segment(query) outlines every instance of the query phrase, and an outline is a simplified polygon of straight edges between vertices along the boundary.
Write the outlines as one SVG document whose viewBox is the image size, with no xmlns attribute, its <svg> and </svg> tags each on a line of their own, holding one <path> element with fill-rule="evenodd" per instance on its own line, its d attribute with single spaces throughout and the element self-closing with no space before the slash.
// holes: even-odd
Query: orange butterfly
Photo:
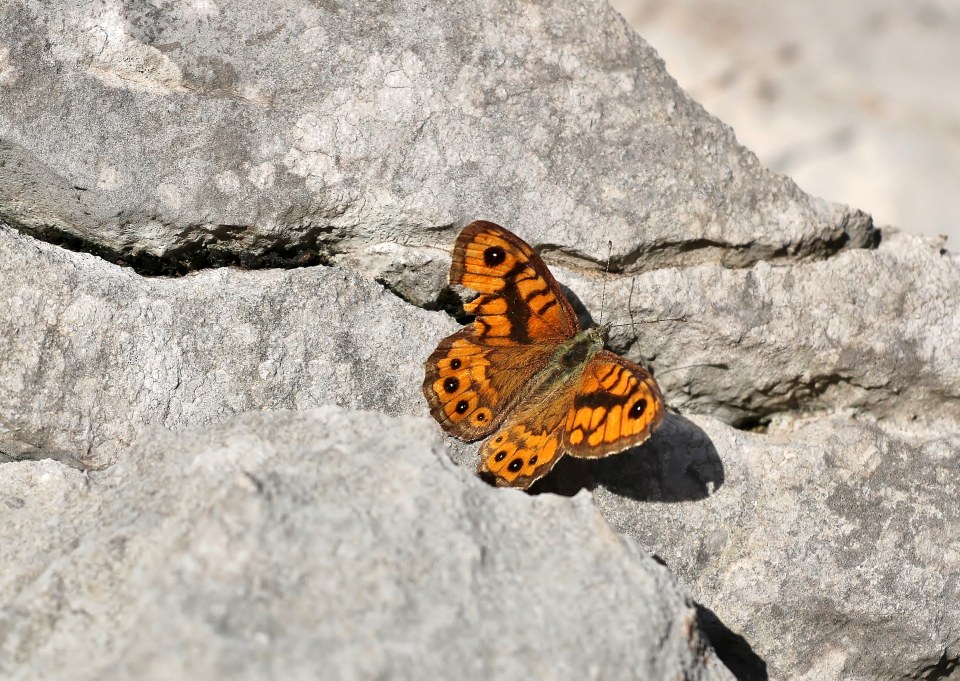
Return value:
<svg viewBox="0 0 960 681">
<path fill-rule="evenodd" d="M 449 279 L 481 294 L 463 308 L 476 318 L 473 323 L 442 341 L 425 363 L 424 393 L 434 417 L 447 432 L 468 442 L 496 433 L 482 446 L 479 473 L 494 475 L 497 485 L 525 488 L 550 471 L 564 453 L 583 458 L 605 457 L 646 441 L 663 418 L 664 400 L 655 379 L 644 368 L 603 348 L 609 327 L 582 328 L 572 307 L 539 255 L 526 243 L 501 226 L 478 220 L 463 228 L 455 244 Z"/>
</svg>

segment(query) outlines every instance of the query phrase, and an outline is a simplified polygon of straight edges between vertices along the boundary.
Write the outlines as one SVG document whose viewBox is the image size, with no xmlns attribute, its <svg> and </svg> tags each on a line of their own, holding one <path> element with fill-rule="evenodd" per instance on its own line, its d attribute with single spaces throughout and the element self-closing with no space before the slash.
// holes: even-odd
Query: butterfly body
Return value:
<svg viewBox="0 0 960 681">
<path fill-rule="evenodd" d="M 491 222 L 475 221 L 463 229 L 455 245 L 449 280 L 480 293 L 463 308 L 476 317 L 472 324 L 442 341 L 426 362 L 423 390 L 432 414 L 447 432 L 468 441 L 494 435 L 482 445 L 479 472 L 492 475 L 498 484 L 524 488 L 549 471 L 564 453 L 580 457 L 597 457 L 618 452 L 645 441 L 661 421 L 665 406 L 655 379 L 642 367 L 604 349 L 608 327 L 582 328 L 570 304 L 538 254 L 517 236 Z"/>
<path fill-rule="evenodd" d="M 524 393 L 528 394 L 534 399 L 548 400 L 558 390 L 563 390 L 564 385 L 580 380 L 583 370 L 591 359 L 602 350 L 604 345 L 603 332 L 600 327 L 593 327 L 580 332 L 574 337 L 558 346 L 553 352 L 547 365 L 530 379 L 524 388 Z"/>
</svg>

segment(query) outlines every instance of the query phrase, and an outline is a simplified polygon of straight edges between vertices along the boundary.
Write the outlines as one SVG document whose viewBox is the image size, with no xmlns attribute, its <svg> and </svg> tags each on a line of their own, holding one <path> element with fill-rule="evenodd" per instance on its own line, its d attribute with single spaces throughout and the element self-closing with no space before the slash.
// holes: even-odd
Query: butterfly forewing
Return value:
<svg viewBox="0 0 960 681">
<path fill-rule="evenodd" d="M 545 366 L 559 341 L 577 332 L 579 325 L 572 308 L 538 254 L 522 240 L 492 222 L 476 221 L 464 228 L 455 242 L 449 281 L 479 292 L 479 296 L 465 305 L 465 310 L 476 317 L 471 325 L 443 341 L 426 362 L 423 390 L 435 419 L 450 433 L 465 440 L 474 440 L 488 435 L 499 425 L 524 393 L 524 388 L 533 376 Z"/>
<path fill-rule="evenodd" d="M 507 345 L 541 343 L 548 340 L 562 340 L 572 336 L 581 329 L 576 314 L 538 254 L 527 244 L 505 229 L 486 221 L 475 221 L 463 229 L 456 242 L 451 266 L 450 281 L 479 292 L 479 296 L 464 306 L 466 312 L 475 316 L 476 333 L 489 345 Z"/>
</svg>

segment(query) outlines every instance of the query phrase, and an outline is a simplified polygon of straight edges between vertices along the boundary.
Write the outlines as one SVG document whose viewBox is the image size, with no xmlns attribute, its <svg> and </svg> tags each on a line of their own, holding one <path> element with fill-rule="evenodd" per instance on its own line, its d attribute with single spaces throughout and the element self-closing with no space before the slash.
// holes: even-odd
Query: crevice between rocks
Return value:
<svg viewBox="0 0 960 681">
<path fill-rule="evenodd" d="M 0 464 L 23 461 L 37 461 L 45 459 L 51 459 L 71 468 L 82 471 L 93 470 L 93 466 L 85 465 L 77 454 L 24 441 L 11 435 L 11 430 L 7 424 L 0 422 Z"/>
<path fill-rule="evenodd" d="M 863 386 L 841 372 L 832 372 L 826 374 L 807 377 L 796 376 L 792 378 L 787 378 L 774 384 L 755 391 L 748 396 L 747 401 L 763 402 L 756 405 L 731 405 L 746 412 L 742 418 L 734 419 L 730 424 L 741 431 L 763 432 L 775 417 L 785 415 L 802 414 L 830 406 L 817 404 L 817 400 L 833 387 L 844 384 L 852 386 L 868 392 L 882 389 Z"/>
<path fill-rule="evenodd" d="M 185 243 L 160 255 L 143 252 L 122 251 L 96 242 L 51 223 L 27 224 L 9 215 L 0 215 L 0 223 L 30 237 L 71 251 L 90 254 L 115 265 L 130 268 L 142 276 L 181 277 L 201 270 L 232 266 L 244 269 L 289 269 L 312 266 L 330 266 L 338 252 L 330 241 L 321 239 L 330 229 L 317 229 L 301 234 L 299 240 L 280 239 L 270 246 L 255 252 L 237 249 L 242 245 L 225 237 L 230 234 L 249 229 L 243 225 L 205 225 L 196 229 L 203 239 Z"/>
<path fill-rule="evenodd" d="M 679 412 L 707 413 L 716 416 L 738 430 L 752 432 L 766 432 L 771 422 L 780 416 L 800 416 L 832 409 L 835 405 L 821 399 L 828 391 L 838 386 L 850 386 L 868 394 L 877 394 L 877 401 L 867 400 L 864 404 L 865 409 L 869 404 L 882 402 L 888 395 L 891 399 L 897 395 L 896 389 L 888 386 L 870 386 L 859 383 L 850 375 L 842 371 L 832 371 L 827 373 L 804 376 L 786 376 L 765 386 L 756 387 L 748 393 L 726 401 L 714 401 L 709 392 L 692 388 L 690 383 L 681 387 L 677 392 L 683 399 L 674 400 L 683 407 Z M 714 405 L 706 412 L 692 405 Z M 729 366 L 722 364 L 705 365 L 729 370 Z M 725 412 L 727 416 L 720 416 L 720 412 Z"/>
<path fill-rule="evenodd" d="M 837 228 L 834 236 L 827 238 L 810 238 L 777 247 L 753 241 L 739 244 L 706 238 L 660 242 L 652 245 L 646 244 L 638 246 L 624 255 L 602 262 L 559 244 L 542 244 L 536 249 L 540 254 L 551 253 L 566 266 L 585 274 L 596 273 L 596 267 L 585 267 L 576 263 L 590 262 L 610 273 L 635 275 L 643 272 L 669 267 L 690 267 L 712 262 L 716 262 L 729 269 L 749 268 L 762 261 L 775 266 L 829 258 L 843 251 L 853 249 L 877 249 L 883 238 L 881 229 L 875 226 L 869 214 L 857 210 L 847 214 Z"/>
<path fill-rule="evenodd" d="M 72 251 L 87 253 L 119 266 L 130 267 L 140 275 L 178 277 L 205 269 L 232 266 L 248 269 L 283 269 L 332 264 L 335 256 L 347 251 L 337 248 L 331 227 L 315 226 L 298 233 L 296 239 L 278 237 L 274 242 L 255 250 L 235 235 L 251 231 L 248 225 L 208 224 L 186 226 L 182 231 L 195 236 L 160 255 L 111 247 L 79 234 L 55 222 L 25 220 L 15 212 L 3 211 L 0 221 L 23 234 Z M 555 244 L 543 244 L 537 250 L 542 253 L 556 253 L 560 261 L 574 269 L 592 273 L 596 269 L 584 265 L 585 260 L 600 266 L 612 273 L 636 273 L 670 266 L 687 267 L 716 261 L 728 268 L 746 268 L 764 260 L 775 264 L 827 258 L 849 248 L 877 248 L 881 239 L 881 231 L 873 225 L 871 216 L 858 210 L 846 215 L 833 237 L 803 240 L 776 248 L 754 242 L 737 244 L 706 238 L 641 245 L 621 257 L 600 263 L 571 248 Z"/>
<path fill-rule="evenodd" d="M 793 264 L 799 261 L 827 259 L 848 248 L 875 248 L 879 246 L 882 232 L 874 227 L 867 243 L 854 243 L 849 232 L 843 231 L 832 239 L 805 240 L 776 248 L 755 242 L 736 244 L 704 238 L 675 242 L 663 242 L 650 247 L 640 247 L 611 263 L 611 271 L 632 273 L 682 263 L 690 259 L 688 254 L 701 254 L 691 265 L 714 261 L 729 269 L 749 268 L 762 261 L 774 264 Z M 642 268 L 635 267 L 641 260 L 644 264 Z M 702 257 L 712 253 L 714 257 Z"/>
</svg>

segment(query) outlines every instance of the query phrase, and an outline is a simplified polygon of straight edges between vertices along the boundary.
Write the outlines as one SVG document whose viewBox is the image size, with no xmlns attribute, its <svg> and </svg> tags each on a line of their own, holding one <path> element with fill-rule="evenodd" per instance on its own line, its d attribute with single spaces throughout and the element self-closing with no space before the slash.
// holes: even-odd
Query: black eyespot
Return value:
<svg viewBox="0 0 960 681">
<path fill-rule="evenodd" d="M 488 267 L 494 267 L 503 263 L 505 259 L 506 254 L 503 248 L 498 246 L 490 246 L 483 253 L 484 261 Z"/>
<path fill-rule="evenodd" d="M 482 412 L 476 414 L 476 417 L 475 417 L 478 422 L 482 422 L 486 420 L 486 413 Z"/>
<path fill-rule="evenodd" d="M 644 413 L 646 409 L 647 403 L 645 399 L 639 399 L 633 406 L 628 413 L 628 417 L 632 419 L 638 418 Z"/>
<path fill-rule="evenodd" d="M 461 360 L 458 358 L 453 358 L 450 363 L 450 367 L 455 370 L 460 368 L 462 364 Z"/>
<path fill-rule="evenodd" d="M 535 465 L 538 459 L 538 455 L 534 455 L 530 458 L 529 462 L 529 465 Z"/>
<path fill-rule="evenodd" d="M 508 470 L 511 472 L 516 472 L 520 470 L 523 466 L 523 461 L 519 458 L 515 458 L 508 466 Z"/>
<path fill-rule="evenodd" d="M 494 457 L 496 462 L 500 462 L 501 461 L 507 456 L 507 452 L 505 451 L 500 451 Z"/>
<path fill-rule="evenodd" d="M 454 393 L 458 389 L 460 384 L 459 380 L 455 377 L 449 377 L 444 381 L 443 386 L 444 390 L 449 393 Z"/>
<path fill-rule="evenodd" d="M 467 400 L 460 400 L 457 404 L 455 408 L 456 412 L 462 414 L 466 412 L 468 408 L 469 404 L 468 404 Z"/>
<path fill-rule="evenodd" d="M 499 435 L 494 441 L 497 443 L 499 443 L 503 441 L 504 437 L 503 435 Z"/>
</svg>

